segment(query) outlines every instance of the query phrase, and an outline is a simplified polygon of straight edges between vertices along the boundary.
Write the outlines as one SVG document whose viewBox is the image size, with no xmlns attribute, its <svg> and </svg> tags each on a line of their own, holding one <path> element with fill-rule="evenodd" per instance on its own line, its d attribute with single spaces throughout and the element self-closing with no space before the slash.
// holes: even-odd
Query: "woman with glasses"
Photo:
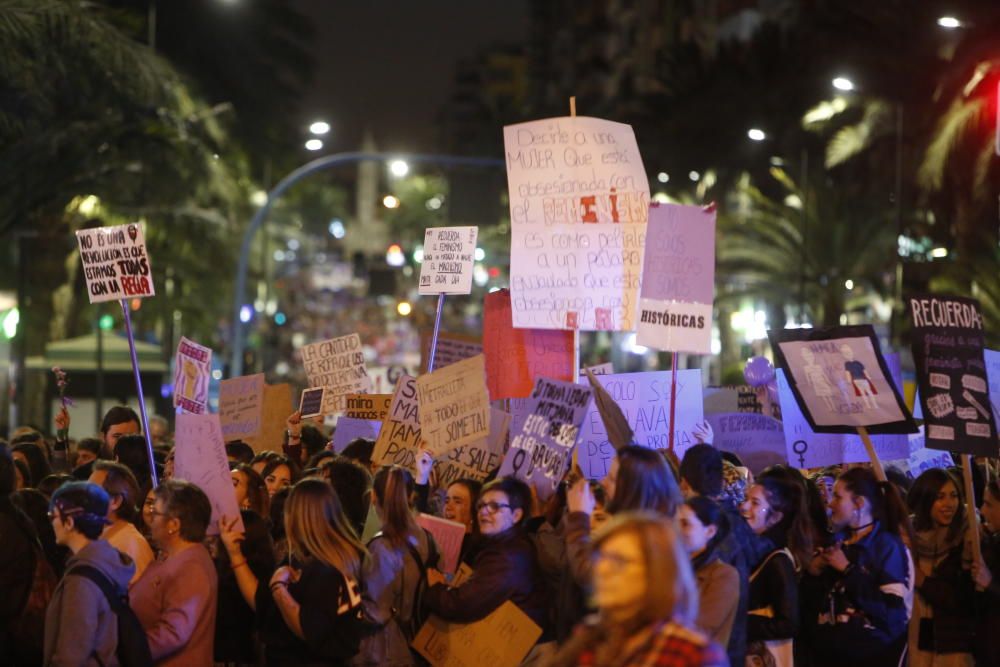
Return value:
<svg viewBox="0 0 1000 667">
<path fill-rule="evenodd" d="M 672 667 L 720 667 L 729 663 L 723 649 L 694 628 L 698 595 L 691 567 L 671 521 L 659 514 L 626 512 L 617 515 L 595 536 L 593 558 L 594 597 L 599 611 L 578 627 L 572 638 L 565 643 L 549 665 L 557 667 L 592 665 L 623 667 L 649 665 L 668 665 Z"/>
<path fill-rule="evenodd" d="M 154 505 L 150 511 L 152 540 L 160 550 L 160 558 L 152 563 L 131 589 L 131 605 L 146 633 L 153 659 L 159 667 L 182 667 L 190 665 L 210 665 L 213 661 L 213 646 L 217 600 L 217 575 L 211 556 L 203 544 L 211 516 L 211 505 L 203 491 L 193 484 L 178 480 L 169 480 L 159 485 L 154 492 Z"/>
<path fill-rule="evenodd" d="M 70 482 L 59 488 L 54 494 L 49 507 L 49 516 L 58 544 L 68 547 L 73 554 L 68 562 L 65 576 L 56 587 L 46 612 L 44 654 L 44 665 L 100 665 L 117 664 L 116 652 L 118 643 L 117 618 L 107 598 L 97 583 L 81 573 L 83 567 L 92 568 L 105 582 L 124 595 L 135 568 L 130 558 L 122 554 L 100 537 L 107 524 L 109 497 L 100 486 L 86 482 Z"/>
<path fill-rule="evenodd" d="M 534 547 L 524 532 L 524 524 L 531 507 L 531 491 L 525 482 L 506 476 L 484 486 L 476 506 L 479 531 L 482 536 L 481 548 L 472 565 L 473 575 L 459 586 L 449 589 L 443 575 L 435 570 L 428 570 L 429 587 L 424 596 L 425 608 L 447 621 L 467 623 L 483 619 L 509 599 L 544 630 L 540 642 L 548 641 L 548 611 L 544 584 Z"/>
</svg>

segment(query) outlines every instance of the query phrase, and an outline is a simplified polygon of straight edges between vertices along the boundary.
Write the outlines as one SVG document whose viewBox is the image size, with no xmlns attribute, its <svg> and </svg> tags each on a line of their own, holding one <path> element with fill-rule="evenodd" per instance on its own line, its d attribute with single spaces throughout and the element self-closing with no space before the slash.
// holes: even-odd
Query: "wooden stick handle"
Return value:
<svg viewBox="0 0 1000 667">
<path fill-rule="evenodd" d="M 972 550 L 973 562 L 980 562 L 982 558 L 979 529 L 975 505 L 975 493 L 973 484 L 971 455 L 967 454 L 961 454 L 965 492 L 968 528 L 970 532 L 969 536 L 972 546 Z"/>
<path fill-rule="evenodd" d="M 864 444 L 873 467 L 874 472 L 878 481 L 883 482 L 888 481 L 883 466 L 877 456 L 872 442 L 866 428 L 859 426 L 857 430 Z"/>
</svg>

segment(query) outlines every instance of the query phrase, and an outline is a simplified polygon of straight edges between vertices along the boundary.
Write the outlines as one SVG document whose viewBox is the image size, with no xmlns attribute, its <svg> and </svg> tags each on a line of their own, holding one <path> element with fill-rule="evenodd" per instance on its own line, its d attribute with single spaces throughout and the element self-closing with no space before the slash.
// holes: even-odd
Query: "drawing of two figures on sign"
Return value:
<svg viewBox="0 0 1000 667">
<path fill-rule="evenodd" d="M 820 398 L 832 413 L 838 410 L 835 397 L 839 395 L 842 402 L 851 403 L 857 398 L 861 399 L 862 410 L 878 408 L 877 399 L 878 391 L 862 362 L 858 360 L 852 347 L 846 343 L 839 345 L 839 353 L 842 360 L 842 372 L 831 366 L 817 363 L 815 352 L 807 346 L 801 347 L 801 354 L 804 364 L 802 368 L 807 383 L 815 395 Z"/>
</svg>

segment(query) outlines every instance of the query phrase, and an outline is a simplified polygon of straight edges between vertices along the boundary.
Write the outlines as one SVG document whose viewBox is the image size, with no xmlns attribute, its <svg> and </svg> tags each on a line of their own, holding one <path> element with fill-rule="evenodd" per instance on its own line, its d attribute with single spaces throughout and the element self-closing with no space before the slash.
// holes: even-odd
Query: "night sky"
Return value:
<svg viewBox="0 0 1000 667">
<path fill-rule="evenodd" d="M 302 101 L 303 124 L 320 117 L 333 125 L 324 153 L 357 149 L 366 124 L 372 131 L 380 150 L 431 151 L 439 148 L 436 143 L 435 117 L 451 93 L 457 60 L 498 44 L 523 44 L 527 33 L 526 0 L 433 0 L 407 1 L 374 0 L 347 2 L 339 0 L 296 0 L 296 5 L 315 22 L 317 71 L 313 86 Z"/>
</svg>

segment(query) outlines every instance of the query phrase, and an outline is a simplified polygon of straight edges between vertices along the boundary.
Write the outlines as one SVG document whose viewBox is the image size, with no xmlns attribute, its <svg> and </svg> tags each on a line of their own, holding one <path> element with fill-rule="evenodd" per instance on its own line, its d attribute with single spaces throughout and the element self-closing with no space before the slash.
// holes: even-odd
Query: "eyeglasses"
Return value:
<svg viewBox="0 0 1000 667">
<path fill-rule="evenodd" d="M 493 502 L 494 501 L 484 502 L 480 501 L 476 505 L 477 512 L 482 512 L 485 508 L 489 514 L 496 514 L 503 508 L 511 509 L 511 505 L 509 504 Z"/>
</svg>

